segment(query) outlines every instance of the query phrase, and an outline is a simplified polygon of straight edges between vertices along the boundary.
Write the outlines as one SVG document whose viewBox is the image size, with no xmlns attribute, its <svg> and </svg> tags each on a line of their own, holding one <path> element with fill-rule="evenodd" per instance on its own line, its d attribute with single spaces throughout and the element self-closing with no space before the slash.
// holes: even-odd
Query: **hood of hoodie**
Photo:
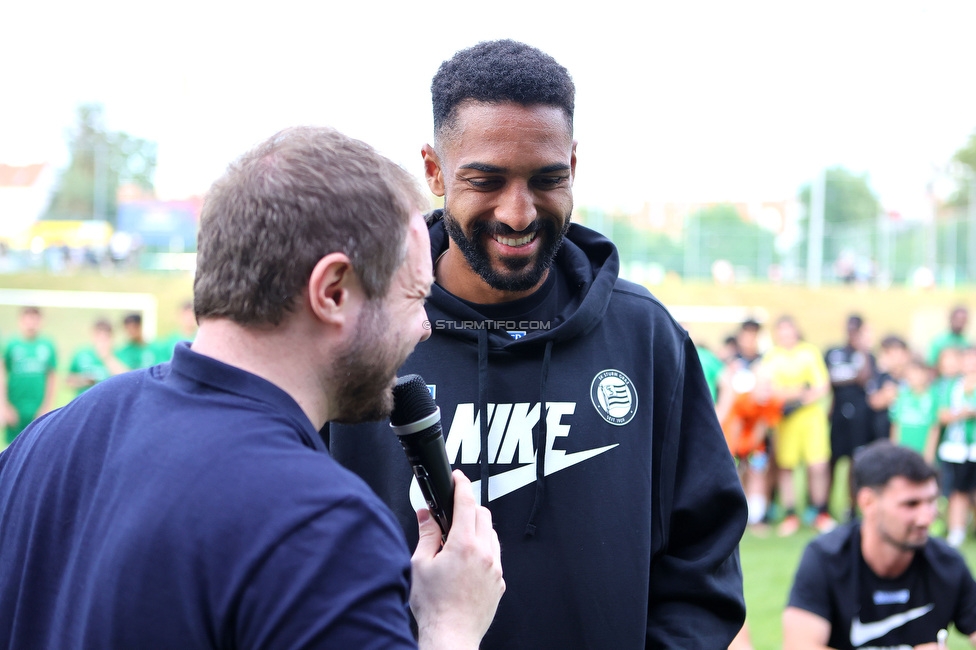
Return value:
<svg viewBox="0 0 976 650">
<path fill-rule="evenodd" d="M 615 246 L 600 234 L 575 224 L 571 224 L 554 261 L 577 300 L 571 300 L 542 328 L 527 330 L 523 336 L 515 338 L 506 330 L 436 284 L 432 288 L 426 307 L 429 320 L 441 334 L 476 344 L 478 349 L 478 396 L 479 412 L 487 413 L 488 369 L 492 352 L 502 352 L 539 358 L 540 410 L 547 413 L 547 387 L 554 344 L 585 335 L 599 324 L 608 309 L 619 268 L 619 259 Z M 545 501 L 545 453 L 537 453 L 535 496 L 525 529 L 527 537 L 535 534 L 537 517 Z M 442 218 L 443 212 L 439 210 L 428 216 L 432 259 L 436 266 L 436 260 L 448 248 L 449 240 Z M 490 472 L 487 453 L 480 455 L 480 481 L 481 504 L 488 505 Z M 544 449 L 548 433 L 547 418 L 542 418 L 533 433 L 533 443 L 536 450 Z M 488 449 L 489 435 L 488 418 L 483 416 L 480 420 L 481 449 Z M 471 323 L 486 325 L 470 327 Z"/>
<path fill-rule="evenodd" d="M 597 326 L 606 313 L 619 270 L 619 258 L 615 246 L 601 234 L 576 224 L 571 224 L 554 261 L 577 296 L 583 296 L 579 302 L 573 301 L 551 320 L 548 328 L 528 331 L 525 336 L 515 339 L 503 328 L 476 328 L 457 326 L 442 326 L 441 334 L 475 342 L 487 331 L 489 349 L 510 351 L 527 350 L 550 342 L 559 343 L 585 334 Z M 472 307 L 435 284 L 426 305 L 429 321 L 450 323 L 483 322 L 487 319 Z M 428 216 L 432 261 L 436 261 L 448 248 L 449 238 L 443 223 L 441 210 L 436 210 Z"/>
</svg>

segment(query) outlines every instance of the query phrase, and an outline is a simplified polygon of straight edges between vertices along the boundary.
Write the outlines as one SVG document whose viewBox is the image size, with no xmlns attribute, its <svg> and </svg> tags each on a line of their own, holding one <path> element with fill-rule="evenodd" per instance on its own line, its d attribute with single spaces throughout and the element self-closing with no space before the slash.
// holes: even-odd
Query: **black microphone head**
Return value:
<svg viewBox="0 0 976 650">
<path fill-rule="evenodd" d="M 398 378 L 393 389 L 394 407 L 390 416 L 391 426 L 401 426 L 419 421 L 435 412 L 437 407 L 423 378 L 415 373 Z"/>
</svg>

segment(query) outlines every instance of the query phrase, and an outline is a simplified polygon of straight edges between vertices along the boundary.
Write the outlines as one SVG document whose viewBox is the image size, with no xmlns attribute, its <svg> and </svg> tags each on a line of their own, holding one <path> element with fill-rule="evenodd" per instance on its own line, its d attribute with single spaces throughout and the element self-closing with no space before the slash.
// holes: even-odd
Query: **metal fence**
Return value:
<svg viewBox="0 0 976 650">
<path fill-rule="evenodd" d="M 829 283 L 865 283 L 886 286 L 893 284 L 951 287 L 976 283 L 976 212 L 963 207 L 926 222 L 894 219 L 884 216 L 866 222 L 826 225 L 824 230 L 822 280 Z M 669 274 L 692 280 L 729 279 L 730 273 L 736 281 L 771 281 L 804 284 L 807 280 L 807 242 L 804 232 L 796 241 L 786 245 L 768 232 L 741 233 L 713 232 L 698 227 L 694 219 L 688 219 L 680 239 L 630 231 L 605 224 L 604 232 L 613 238 L 620 252 L 623 274 L 635 280 L 655 283 Z"/>
</svg>

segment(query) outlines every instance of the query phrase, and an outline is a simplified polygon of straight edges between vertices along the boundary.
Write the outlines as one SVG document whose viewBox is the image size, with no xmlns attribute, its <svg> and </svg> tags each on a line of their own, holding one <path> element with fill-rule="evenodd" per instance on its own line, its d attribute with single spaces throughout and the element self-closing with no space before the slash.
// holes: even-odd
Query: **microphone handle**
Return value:
<svg viewBox="0 0 976 650">
<path fill-rule="evenodd" d="M 408 459 L 431 514 L 442 530 L 442 540 L 446 540 L 452 522 L 453 514 L 454 484 L 444 442 L 438 409 L 435 413 L 418 423 L 411 425 L 393 427 Z M 430 422 L 434 422 L 417 431 L 417 426 Z"/>
</svg>

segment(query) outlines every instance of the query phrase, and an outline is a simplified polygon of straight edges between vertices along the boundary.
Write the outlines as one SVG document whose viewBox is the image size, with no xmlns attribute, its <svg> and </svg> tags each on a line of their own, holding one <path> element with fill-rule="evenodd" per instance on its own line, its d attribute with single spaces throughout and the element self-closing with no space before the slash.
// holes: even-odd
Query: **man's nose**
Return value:
<svg viewBox="0 0 976 650">
<path fill-rule="evenodd" d="M 513 182 L 508 184 L 499 200 L 499 204 L 495 211 L 495 218 L 517 232 L 523 231 L 537 219 L 537 213 L 533 192 L 525 183 Z"/>
</svg>

